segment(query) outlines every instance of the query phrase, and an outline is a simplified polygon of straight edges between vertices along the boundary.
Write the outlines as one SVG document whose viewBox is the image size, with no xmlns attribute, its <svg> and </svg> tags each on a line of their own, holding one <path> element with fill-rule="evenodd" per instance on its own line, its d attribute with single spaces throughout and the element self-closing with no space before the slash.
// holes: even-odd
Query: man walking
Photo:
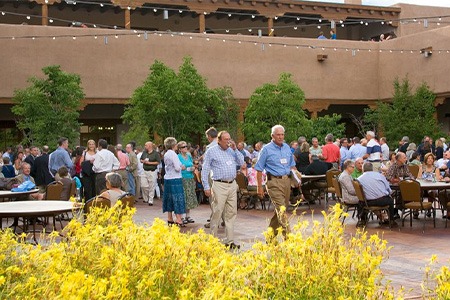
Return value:
<svg viewBox="0 0 450 300">
<path fill-rule="evenodd" d="M 143 165 L 144 172 L 141 178 L 141 188 L 142 192 L 143 200 L 151 206 L 153 206 L 153 202 L 155 190 L 155 185 L 157 177 L 157 172 L 156 172 L 158 165 L 161 161 L 159 153 L 154 149 L 152 142 L 149 141 L 145 143 L 145 149 L 142 154 L 140 160 Z"/>
<path fill-rule="evenodd" d="M 262 173 L 265 169 L 267 173 L 267 181 L 266 185 L 267 191 L 275 208 L 275 211 L 269 226 L 273 231 L 274 236 L 277 236 L 277 231 L 280 227 L 284 237 L 289 231 L 289 227 L 286 214 L 284 210 L 289 200 L 291 188 L 290 173 L 296 170 L 294 158 L 291 152 L 289 145 L 284 142 L 285 130 L 283 126 L 279 125 L 274 125 L 271 131 L 272 141 L 261 150 L 257 164 L 255 166 L 257 173 L 257 191 L 260 198 L 264 197 L 264 191 L 262 185 Z"/>
<path fill-rule="evenodd" d="M 218 145 L 213 146 L 206 151 L 205 156 L 202 173 L 202 181 L 204 188 L 204 192 L 207 197 L 214 196 L 210 198 L 212 211 L 211 224 L 210 222 L 211 233 L 216 237 L 220 220 L 223 214 L 225 224 L 226 238 L 226 246 L 231 249 L 235 249 L 241 246 L 234 244 L 234 225 L 237 213 L 237 193 L 238 187 L 235 181 L 236 173 L 236 168 L 244 165 L 244 156 L 236 149 L 236 144 L 232 141 L 229 133 L 225 131 L 221 131 L 218 135 Z M 209 179 L 210 171 L 212 171 L 212 186 L 210 186 Z"/>
</svg>

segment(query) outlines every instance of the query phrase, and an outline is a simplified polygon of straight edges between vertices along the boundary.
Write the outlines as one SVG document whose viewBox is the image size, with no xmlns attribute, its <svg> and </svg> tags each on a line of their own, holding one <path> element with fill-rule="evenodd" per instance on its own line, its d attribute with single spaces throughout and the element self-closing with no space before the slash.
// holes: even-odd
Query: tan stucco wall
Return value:
<svg viewBox="0 0 450 300">
<path fill-rule="evenodd" d="M 400 3 L 400 4 L 393 5 L 401 8 L 400 19 L 412 19 L 416 18 L 416 22 L 413 20 L 409 20 L 406 22 L 401 22 L 396 30 L 397 36 L 404 36 L 414 34 L 439 28 L 446 26 L 450 21 L 450 17 L 445 17 L 441 18 L 441 22 L 438 18 L 428 19 L 428 28 L 424 27 L 424 23 L 423 22 L 426 17 L 431 17 L 450 16 L 450 8 L 417 5 L 406 4 Z M 425 5 L 427 1 L 423 1 Z M 440 22 L 440 25 L 436 24 Z"/>
<path fill-rule="evenodd" d="M 143 36 L 109 37 L 106 46 L 102 34 L 114 32 L 96 29 L 32 26 L 0 25 L 0 36 L 11 36 L 68 35 L 68 38 L 1 40 L 2 53 L 0 60 L 0 102 L 11 98 L 15 89 L 27 86 L 26 79 L 33 75 L 41 76 L 40 68 L 52 64 L 60 64 L 64 70 L 80 74 L 87 99 L 128 99 L 148 74 L 150 65 L 157 59 L 174 68 L 178 68 L 184 56 L 189 55 L 193 57 L 193 62 L 201 74 L 207 78 L 209 87 L 232 86 L 236 98 L 247 100 L 255 88 L 266 82 L 275 82 L 281 72 L 289 72 L 305 92 L 307 100 L 330 100 L 335 104 L 345 101 L 388 99 L 392 94 L 392 78 L 408 76 L 414 84 L 426 80 L 436 93 L 450 93 L 450 87 L 446 76 L 450 67 L 450 54 L 434 54 L 429 58 L 425 58 L 418 53 L 418 49 L 429 46 L 450 50 L 450 27 L 442 28 L 381 43 L 287 38 L 260 38 L 247 36 L 209 35 L 211 39 L 220 38 L 208 42 L 203 34 L 194 35 L 193 39 L 183 36 L 157 35 L 149 34 L 146 41 Z M 270 47 L 268 43 L 279 43 L 289 45 L 311 45 L 316 49 L 277 46 Z M 385 49 L 415 49 L 414 54 L 396 52 L 391 54 Z M 72 35 L 99 33 L 97 40 L 92 37 L 72 39 Z M 317 54 L 328 54 L 328 59 L 320 64 L 317 60 Z M 322 50 L 321 46 L 343 48 L 336 51 L 332 49 Z M 358 51 L 352 56 L 352 49 L 372 49 Z M 240 45 L 237 40 L 244 41 Z M 262 41 L 265 45 L 262 51 Z"/>
</svg>

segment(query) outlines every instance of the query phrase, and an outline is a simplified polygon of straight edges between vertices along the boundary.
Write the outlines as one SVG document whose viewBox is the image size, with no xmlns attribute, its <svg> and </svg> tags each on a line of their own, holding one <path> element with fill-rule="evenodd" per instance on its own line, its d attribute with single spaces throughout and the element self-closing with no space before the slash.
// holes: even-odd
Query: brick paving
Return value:
<svg viewBox="0 0 450 300">
<path fill-rule="evenodd" d="M 421 298 L 421 285 L 424 274 L 424 269 L 433 254 L 437 255 L 441 265 L 445 263 L 449 266 L 450 240 L 450 227 L 445 229 L 445 221 L 438 211 L 436 221 L 436 228 L 433 228 L 433 220 L 427 220 L 424 234 L 422 228 L 423 214 L 419 220 L 413 220 L 413 227 L 409 228 L 409 219 L 405 223 L 405 227 L 401 227 L 401 222 L 397 221 L 400 226 L 390 230 L 387 226 L 380 227 L 377 221 L 370 221 L 366 230 L 371 234 L 378 234 L 388 241 L 388 245 L 392 247 L 389 257 L 382 265 L 382 271 L 397 291 L 400 287 L 405 287 L 405 297 L 410 299 Z M 268 211 L 259 209 L 245 210 L 238 210 L 238 215 L 235 227 L 235 242 L 241 244 L 243 250 L 249 249 L 254 240 L 264 240 L 262 232 L 266 230 L 273 213 L 273 205 Z M 154 206 L 149 206 L 140 200 L 137 204 L 137 212 L 134 218 L 137 223 L 151 223 L 156 218 L 167 219 L 167 215 L 162 213 L 161 201 L 155 201 Z M 188 225 L 181 231 L 190 232 L 195 232 L 200 229 L 208 230 L 203 227 L 209 217 L 210 211 L 209 205 L 204 204 L 191 211 L 191 216 L 196 222 Z M 311 206 L 311 210 L 306 206 L 300 206 L 297 215 L 304 211 L 302 218 L 312 219 L 322 221 L 323 217 L 320 211 L 324 209 L 324 204 L 322 200 L 322 205 L 317 204 Z M 356 232 L 356 220 L 349 216 L 346 220 L 346 234 L 350 236 Z M 223 227 L 218 229 L 219 238 L 225 236 Z"/>
</svg>

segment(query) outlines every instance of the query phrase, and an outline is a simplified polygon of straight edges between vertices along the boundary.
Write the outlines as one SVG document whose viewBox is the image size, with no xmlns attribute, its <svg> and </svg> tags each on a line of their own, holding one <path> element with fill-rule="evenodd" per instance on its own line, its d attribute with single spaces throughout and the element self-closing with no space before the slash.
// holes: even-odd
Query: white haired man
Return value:
<svg viewBox="0 0 450 300">
<path fill-rule="evenodd" d="M 376 139 L 375 138 L 375 133 L 372 131 L 367 131 L 366 136 L 367 141 L 368 139 L 367 146 L 367 153 L 362 157 L 372 164 L 373 168 L 374 171 L 378 172 L 381 165 L 381 156 L 382 150 L 380 145 Z"/>
</svg>

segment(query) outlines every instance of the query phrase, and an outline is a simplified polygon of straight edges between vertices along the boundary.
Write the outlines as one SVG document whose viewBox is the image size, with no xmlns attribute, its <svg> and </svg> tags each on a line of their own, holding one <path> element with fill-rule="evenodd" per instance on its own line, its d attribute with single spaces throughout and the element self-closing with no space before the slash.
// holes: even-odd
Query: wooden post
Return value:
<svg viewBox="0 0 450 300">
<path fill-rule="evenodd" d="M 127 29 L 131 29 L 131 13 L 129 9 L 127 8 L 125 8 L 125 28 Z"/>
<path fill-rule="evenodd" d="M 204 33 L 206 30 L 205 19 L 205 15 L 203 13 L 199 13 L 199 31 L 200 33 Z"/>
<path fill-rule="evenodd" d="M 273 34 L 273 19 L 274 18 L 270 17 L 268 19 L 268 36 L 272 36 Z"/>
<path fill-rule="evenodd" d="M 42 24 L 43 26 L 47 26 L 48 24 L 48 6 L 45 2 L 44 5 L 43 3 L 41 8 L 42 16 Z"/>
</svg>

